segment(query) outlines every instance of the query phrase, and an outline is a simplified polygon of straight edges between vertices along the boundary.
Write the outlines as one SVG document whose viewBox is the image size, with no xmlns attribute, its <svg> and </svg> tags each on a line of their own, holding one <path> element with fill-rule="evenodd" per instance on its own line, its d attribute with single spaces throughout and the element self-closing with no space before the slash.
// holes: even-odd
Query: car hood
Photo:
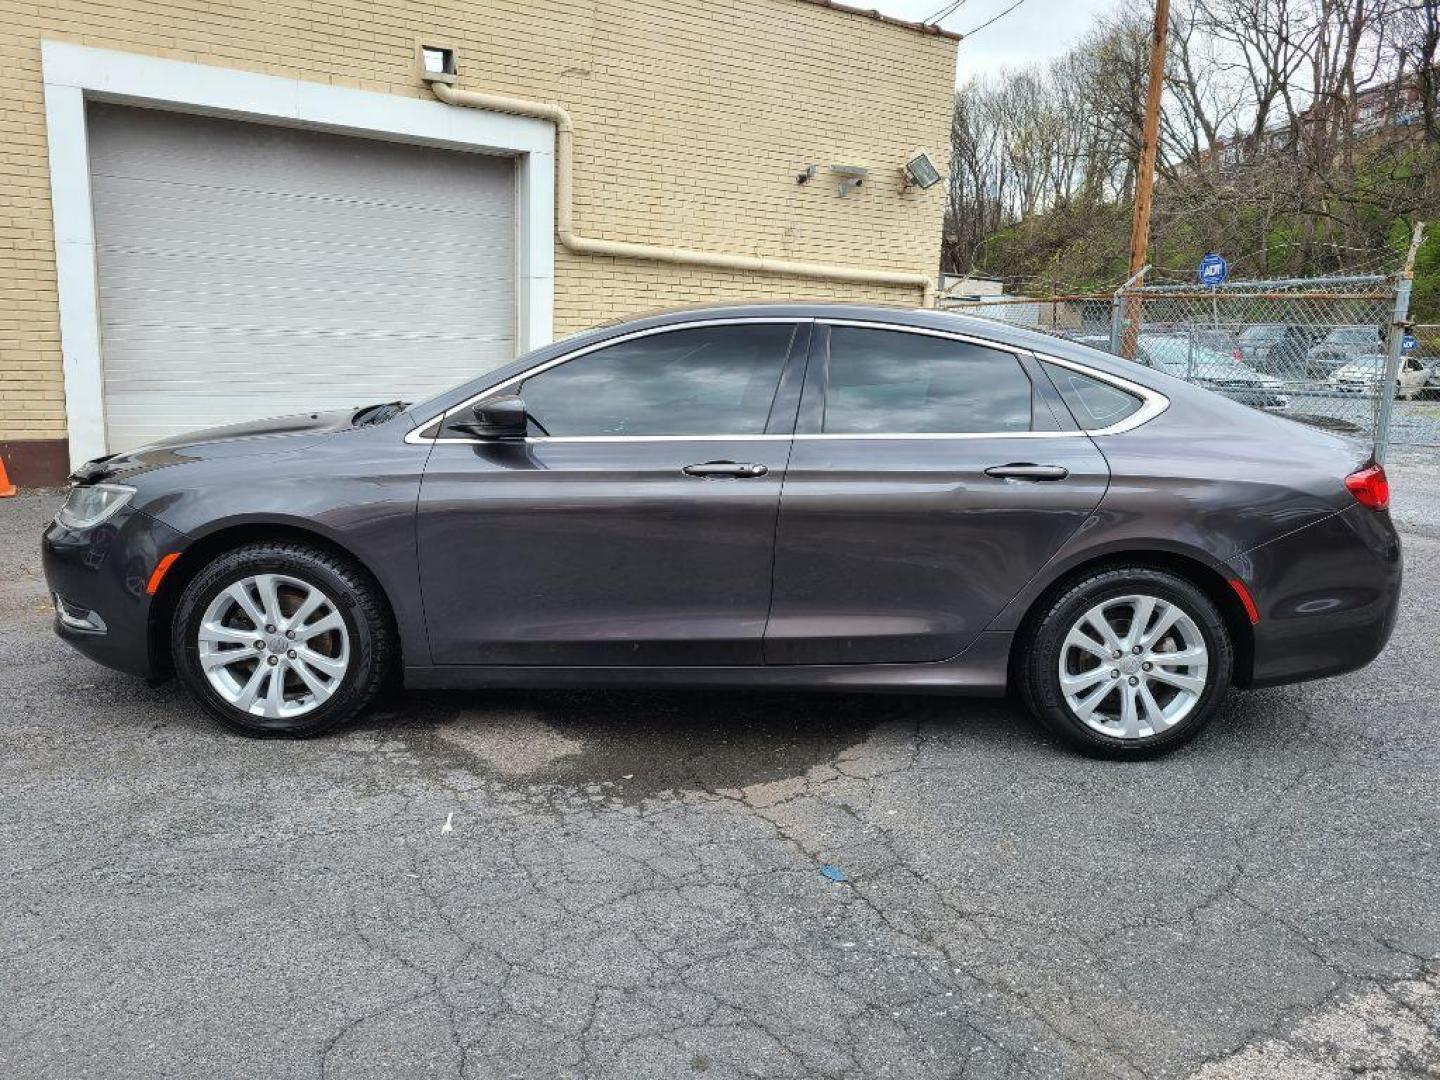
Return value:
<svg viewBox="0 0 1440 1080">
<path fill-rule="evenodd" d="M 93 460 L 79 467 L 72 475 L 73 480 L 84 483 L 113 479 L 178 464 L 229 457 L 296 452 L 309 446 L 314 440 L 351 427 L 355 409 L 322 412 L 307 413 L 209 428 L 161 440 L 133 450 Z"/>
</svg>

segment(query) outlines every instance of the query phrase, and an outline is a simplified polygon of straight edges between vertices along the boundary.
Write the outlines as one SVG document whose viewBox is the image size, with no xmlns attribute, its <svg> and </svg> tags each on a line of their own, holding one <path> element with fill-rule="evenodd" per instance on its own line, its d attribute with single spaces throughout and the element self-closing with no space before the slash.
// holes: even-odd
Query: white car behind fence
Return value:
<svg viewBox="0 0 1440 1080">
<path fill-rule="evenodd" d="M 1335 390 L 1358 393 L 1374 393 L 1383 377 L 1388 357 L 1382 354 L 1370 354 L 1356 358 L 1338 369 L 1329 376 L 1327 382 Z M 1423 393 L 1429 373 L 1420 360 L 1414 357 L 1402 357 L 1397 378 L 1396 393 L 1398 398 L 1415 399 Z"/>
</svg>

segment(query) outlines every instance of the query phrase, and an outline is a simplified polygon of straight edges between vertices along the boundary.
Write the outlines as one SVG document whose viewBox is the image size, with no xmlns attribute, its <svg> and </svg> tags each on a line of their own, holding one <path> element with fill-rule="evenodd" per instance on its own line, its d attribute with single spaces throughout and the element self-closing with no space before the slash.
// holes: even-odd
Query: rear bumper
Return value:
<svg viewBox="0 0 1440 1080">
<path fill-rule="evenodd" d="M 149 626 L 152 600 L 145 590 L 150 575 L 163 554 L 180 550 L 189 540 L 183 534 L 142 513 L 127 509 L 90 530 L 72 530 L 53 522 L 46 528 L 41 541 L 44 574 L 52 595 L 62 598 L 73 611 L 93 612 L 103 631 L 82 630 L 66 624 L 56 615 L 55 632 L 84 655 L 105 666 L 145 678 L 155 678 L 164 668 L 163 643 L 153 644 Z"/>
<path fill-rule="evenodd" d="M 1246 685 L 1262 687 L 1342 674 L 1367 665 L 1385 648 L 1397 618 L 1402 572 L 1401 546 L 1388 513 L 1378 513 L 1358 505 L 1231 559 L 1227 565 L 1247 586 L 1256 600 L 1261 619 L 1255 627 L 1253 664 Z"/>
</svg>

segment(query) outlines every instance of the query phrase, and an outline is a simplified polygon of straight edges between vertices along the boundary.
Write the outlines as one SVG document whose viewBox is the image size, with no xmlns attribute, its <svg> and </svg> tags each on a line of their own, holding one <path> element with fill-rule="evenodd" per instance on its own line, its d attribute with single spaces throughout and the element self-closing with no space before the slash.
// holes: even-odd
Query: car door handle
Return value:
<svg viewBox="0 0 1440 1080">
<path fill-rule="evenodd" d="M 1060 466 L 1040 465 L 1029 463 L 1009 463 L 1011 464 L 993 466 L 984 470 L 987 475 L 995 478 L 1034 481 L 1058 481 L 1068 477 L 1068 469 Z"/>
<path fill-rule="evenodd" d="M 685 466 L 682 471 L 687 475 L 705 477 L 756 478 L 768 474 L 768 468 L 765 464 L 739 463 L 728 461 L 713 461 Z"/>
</svg>

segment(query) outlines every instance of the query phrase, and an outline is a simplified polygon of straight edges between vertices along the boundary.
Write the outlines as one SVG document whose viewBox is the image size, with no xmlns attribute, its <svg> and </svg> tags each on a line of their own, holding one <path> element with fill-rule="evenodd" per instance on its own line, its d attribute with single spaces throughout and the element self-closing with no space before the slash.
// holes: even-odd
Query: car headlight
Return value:
<svg viewBox="0 0 1440 1080">
<path fill-rule="evenodd" d="M 85 529 L 93 527 L 112 516 L 125 506 L 135 494 L 135 488 L 116 484 L 99 484 L 73 487 L 54 519 L 60 524 L 70 529 Z"/>
</svg>

